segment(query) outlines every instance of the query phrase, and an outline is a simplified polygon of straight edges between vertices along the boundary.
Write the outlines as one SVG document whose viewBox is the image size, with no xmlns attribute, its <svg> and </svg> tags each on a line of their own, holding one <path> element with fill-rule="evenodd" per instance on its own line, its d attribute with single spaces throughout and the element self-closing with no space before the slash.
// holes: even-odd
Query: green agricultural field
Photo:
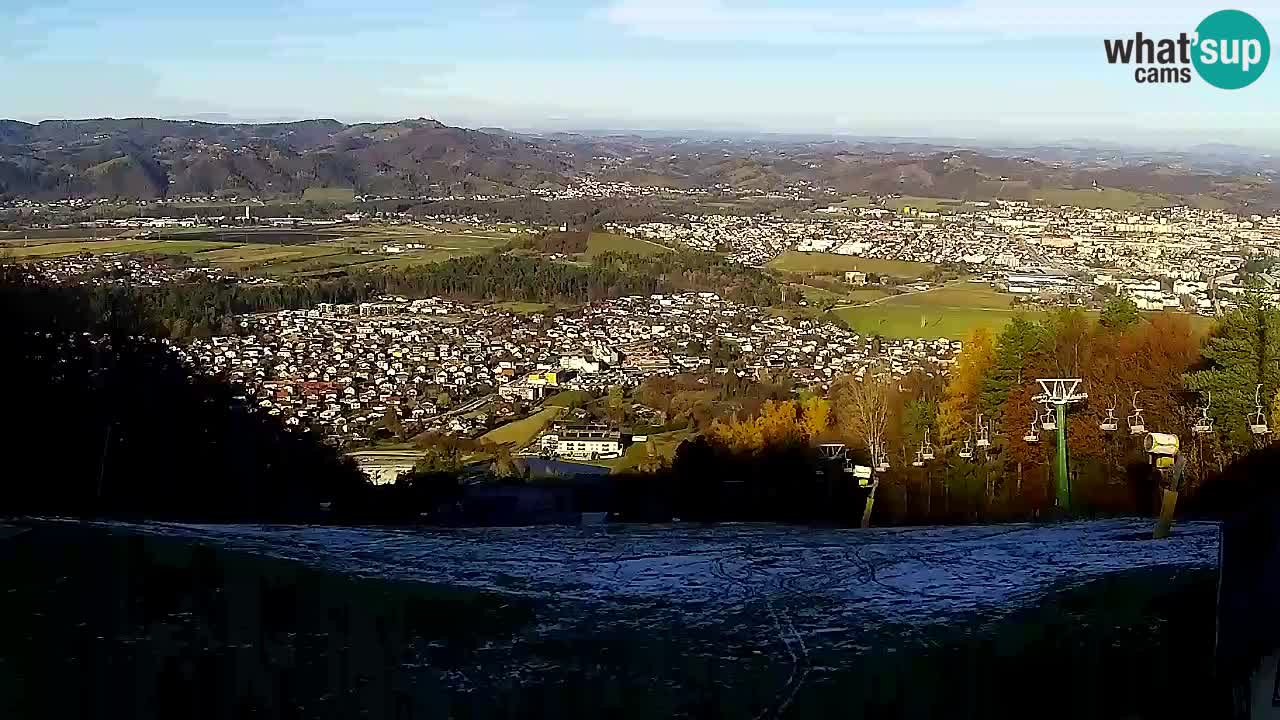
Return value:
<svg viewBox="0 0 1280 720">
<path fill-rule="evenodd" d="M 556 308 L 556 305 L 551 303 L 538 303 L 515 301 L 507 301 L 494 303 L 489 306 L 494 309 L 517 314 L 532 314 L 544 312 Z"/>
<path fill-rule="evenodd" d="M 514 421 L 498 427 L 482 435 L 480 439 L 499 445 L 505 445 L 514 450 L 522 448 L 530 444 L 539 434 L 543 429 L 564 412 L 564 408 L 558 407 L 545 407 L 528 417 Z"/>
<path fill-rule="evenodd" d="M 1011 294 L 1001 292 L 984 283 L 954 283 L 927 291 L 901 294 L 884 300 L 878 305 L 937 306 L 1001 310 L 1011 308 L 1014 298 Z"/>
<path fill-rule="evenodd" d="M 835 205 L 851 209 L 857 209 L 870 208 L 872 204 L 869 198 L 865 196 L 853 196 Z"/>
<path fill-rule="evenodd" d="M 302 196 L 304 201 L 327 204 L 348 204 L 354 202 L 355 194 L 353 188 L 324 187 L 314 187 L 305 189 Z"/>
<path fill-rule="evenodd" d="M 1011 309 L 1013 297 L 979 283 L 963 283 L 950 285 L 925 292 L 902 294 L 863 306 L 837 309 L 833 311 L 857 332 L 897 338 L 913 337 L 963 339 L 978 327 L 985 327 L 997 333 L 1017 312 Z"/>
<path fill-rule="evenodd" d="M 0 242 L 30 240 L 30 241 L 55 239 L 68 240 L 82 239 L 87 240 L 96 238 L 104 240 L 120 236 L 124 231 L 116 229 L 101 229 L 95 230 L 91 228 L 60 228 L 58 229 L 30 229 L 11 231 L 0 231 Z"/>
<path fill-rule="evenodd" d="M 272 263 L 263 269 L 263 274 L 278 278 L 288 276 L 306 276 L 330 273 L 335 270 L 348 269 L 361 265 L 369 264 L 379 261 L 377 256 L 341 252 L 331 255 L 324 255 L 280 263 Z"/>
<path fill-rule="evenodd" d="M 837 309 L 832 311 L 842 319 L 856 332 L 866 335 L 877 335 L 894 338 L 934 338 L 965 339 L 976 327 L 985 327 L 996 333 L 1015 316 L 1015 311 L 977 308 L 963 308 L 936 306 L 907 306 L 876 303 L 868 305 Z"/>
<path fill-rule="evenodd" d="M 551 406 L 567 408 L 583 407 L 593 402 L 594 400 L 589 392 L 578 390 L 565 390 L 557 393 L 544 400 L 544 406 L 551 407 Z"/>
<path fill-rule="evenodd" d="M 208 242 L 204 241 L 115 239 L 94 241 L 88 240 L 69 242 L 51 242 L 29 245 L 22 245 L 11 243 L 0 244 L 0 253 L 16 259 L 43 259 L 82 253 L 100 254 L 117 253 L 137 253 L 175 255 L 191 255 L 205 251 L 228 247 L 226 243 Z"/>
<path fill-rule="evenodd" d="M 767 264 L 772 269 L 784 272 L 812 274 L 841 274 L 847 271 L 859 271 L 912 279 L 923 277 L 927 273 L 936 268 L 935 264 L 859 257 L 834 253 L 787 251 Z"/>
<path fill-rule="evenodd" d="M 654 242 L 629 236 L 616 234 L 594 232 L 588 237 L 587 250 L 582 256 L 587 259 L 606 252 L 622 252 L 643 255 L 649 255 L 670 252 L 670 248 Z"/>
<path fill-rule="evenodd" d="M 962 210 L 966 207 L 963 200 L 952 198 L 940 198 L 909 196 L 904 196 L 887 200 L 882 204 L 887 208 L 899 211 L 904 207 L 909 207 L 928 212 L 938 212 Z"/>
<path fill-rule="evenodd" d="M 262 269 L 270 265 L 282 264 L 328 256 L 336 256 L 343 253 L 342 248 L 333 246 L 255 244 L 244 244 L 200 253 L 197 257 L 228 270 L 240 272 Z"/>
<path fill-rule="evenodd" d="M 1172 203 L 1169 199 L 1161 195 L 1109 188 L 1101 190 L 1087 189 L 1041 189 L 1033 192 L 1032 196 L 1035 201 L 1041 201 L 1049 205 L 1063 205 L 1080 207 L 1119 210 L 1134 210 L 1166 207 Z"/>
<path fill-rule="evenodd" d="M 890 290 L 873 287 L 864 287 L 851 290 L 845 294 L 845 298 L 850 302 L 859 303 L 865 303 L 878 301 L 891 296 L 893 294 Z"/>
</svg>

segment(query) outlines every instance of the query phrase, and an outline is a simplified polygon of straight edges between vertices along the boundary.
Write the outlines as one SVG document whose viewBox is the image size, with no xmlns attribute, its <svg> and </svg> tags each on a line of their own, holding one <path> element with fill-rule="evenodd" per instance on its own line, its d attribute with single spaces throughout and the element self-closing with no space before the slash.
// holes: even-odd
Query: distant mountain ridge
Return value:
<svg viewBox="0 0 1280 720">
<path fill-rule="evenodd" d="M 34 124 L 0 120 L 0 195 L 43 198 L 74 196 L 146 199 L 231 192 L 266 196 L 299 195 L 308 187 L 351 187 L 366 194 L 436 194 L 507 193 L 549 182 L 562 182 L 572 168 L 554 154 L 523 141 L 444 125 L 428 118 L 393 123 L 348 125 L 329 119 L 259 124 L 226 124 L 144 118 L 52 120 Z"/>
<path fill-rule="evenodd" d="M 1236 146 L 1206 146 L 1218 156 L 1152 151 L 1121 153 L 1113 147 L 1090 148 L 1051 146 L 964 149 L 920 140 L 763 137 L 738 139 L 653 133 L 597 135 L 573 133 L 523 134 L 499 128 L 465 129 L 422 118 L 385 123 L 346 124 L 330 118 L 274 123 L 224 123 L 146 118 L 100 118 L 29 123 L 0 119 L 0 198 L 56 199 L 81 196 L 136 200 L 217 195 L 299 198 L 307 188 L 342 187 L 367 195 L 431 196 L 518 195 L 535 188 L 563 188 L 584 178 L 677 188 L 703 188 L 769 192 L 801 187 L 829 188 L 843 194 L 893 194 L 973 200 L 1050 198 L 1059 190 L 1117 189 L 1147 194 L 1154 199 L 1240 208 L 1280 209 L 1274 181 L 1280 170 L 1280 160 Z"/>
</svg>

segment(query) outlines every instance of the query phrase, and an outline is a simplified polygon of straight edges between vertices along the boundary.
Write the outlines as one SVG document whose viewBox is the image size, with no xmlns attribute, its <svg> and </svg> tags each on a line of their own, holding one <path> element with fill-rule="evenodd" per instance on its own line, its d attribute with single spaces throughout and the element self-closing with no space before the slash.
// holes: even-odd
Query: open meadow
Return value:
<svg viewBox="0 0 1280 720">
<path fill-rule="evenodd" d="M 937 267 L 933 264 L 916 262 L 867 258 L 850 255 L 822 252 L 802 252 L 790 250 L 783 253 L 769 263 L 768 267 L 776 271 L 803 274 L 841 274 L 847 271 L 857 271 L 910 279 L 918 279 Z"/>
<path fill-rule="evenodd" d="M 512 450 L 518 450 L 525 447 L 535 439 L 542 431 L 548 425 L 563 414 L 565 408 L 553 406 L 543 408 L 529 416 L 506 424 L 493 429 L 481 436 L 480 440 L 491 442 L 497 445 L 506 445 Z"/>
<path fill-rule="evenodd" d="M 85 253 L 97 254 L 128 253 L 184 256 L 233 272 L 259 274 L 276 278 L 317 276 L 354 267 L 408 267 L 484 253 L 503 247 L 518 235 L 507 228 L 481 232 L 462 227 L 444 225 L 432 227 L 404 226 L 357 227 L 310 231 L 254 229 L 210 230 L 206 229 L 166 231 L 158 236 L 139 233 L 103 233 L 94 238 L 85 230 L 36 232 L 29 235 L 10 232 L 0 235 L 0 257 L 21 261 L 35 261 Z"/>
<path fill-rule="evenodd" d="M 606 252 L 621 252 L 642 255 L 650 255 L 660 253 L 670 252 L 670 248 L 655 242 L 625 235 L 597 232 L 592 232 L 588 238 L 587 249 L 582 258 L 589 259 Z"/>
</svg>

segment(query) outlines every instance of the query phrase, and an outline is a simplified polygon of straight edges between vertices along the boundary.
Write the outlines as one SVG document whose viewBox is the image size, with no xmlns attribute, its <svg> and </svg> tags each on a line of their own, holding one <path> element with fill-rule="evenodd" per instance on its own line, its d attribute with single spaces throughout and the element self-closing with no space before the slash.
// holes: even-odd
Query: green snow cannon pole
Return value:
<svg viewBox="0 0 1280 720">
<path fill-rule="evenodd" d="M 1068 454 L 1066 428 L 1066 407 L 1064 403 L 1056 403 L 1057 445 L 1057 475 L 1056 502 L 1060 515 L 1071 515 L 1071 494 L 1070 479 L 1068 471 Z"/>
</svg>

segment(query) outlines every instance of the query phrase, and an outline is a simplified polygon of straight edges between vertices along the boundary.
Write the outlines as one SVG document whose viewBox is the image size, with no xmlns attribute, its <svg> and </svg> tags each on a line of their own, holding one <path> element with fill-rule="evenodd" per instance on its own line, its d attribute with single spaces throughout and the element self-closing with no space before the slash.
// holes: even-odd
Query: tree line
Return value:
<svg viewBox="0 0 1280 720">
<path fill-rule="evenodd" d="M 314 307 L 322 303 L 361 303 L 383 295 L 418 297 L 441 296 L 459 300 L 585 303 L 624 296 L 708 290 L 742 303 L 764 305 L 780 302 L 782 297 L 770 277 L 762 271 L 738 265 L 710 253 L 687 251 L 646 256 L 624 253 L 603 253 L 585 265 L 512 254 L 496 253 L 457 258 L 438 263 L 403 268 L 357 269 L 332 277 L 259 284 L 204 280 L 155 286 L 87 285 L 61 294 L 75 294 L 85 316 L 93 317 L 114 311 L 130 313 L 156 331 L 177 338 L 235 333 L 234 315 Z"/>
<path fill-rule="evenodd" d="M 1270 445 L 1273 434 L 1256 434 L 1250 426 L 1261 421 L 1273 429 L 1280 420 L 1280 313 L 1259 292 L 1246 296 L 1206 334 L 1196 331 L 1185 314 L 1165 313 L 1143 316 L 1127 301 L 1115 298 L 1096 321 L 1078 309 L 1061 309 L 1036 320 L 1018 315 L 996 335 L 982 328 L 972 332 L 946 378 L 919 371 L 897 380 L 875 365 L 861 375 L 838 377 L 824 393 L 802 392 L 798 400 L 765 401 L 757 410 L 711 421 L 703 439 L 679 450 L 669 472 L 690 479 L 689 467 L 739 468 L 733 472 L 717 472 L 708 492 L 713 496 L 732 478 L 755 478 L 781 517 L 793 515 L 798 505 L 822 507 L 813 500 L 831 492 L 812 478 L 822 475 L 813 447 L 826 441 L 846 444 L 853 464 L 888 467 L 876 475 L 875 523 L 962 522 L 1032 519 L 1054 513 L 1056 434 L 1042 430 L 1047 406 L 1040 402 L 1038 378 L 1078 378 L 1089 399 L 1071 407 L 1066 427 L 1074 512 L 1085 515 L 1152 513 L 1160 480 L 1131 425 L 1179 436 L 1187 466 L 1181 489 L 1191 510 L 1213 507 L 1243 490 L 1223 480 L 1232 464 Z M 920 456 L 927 443 L 936 458 L 923 463 Z M 779 456 L 794 464 L 778 467 Z"/>
</svg>

